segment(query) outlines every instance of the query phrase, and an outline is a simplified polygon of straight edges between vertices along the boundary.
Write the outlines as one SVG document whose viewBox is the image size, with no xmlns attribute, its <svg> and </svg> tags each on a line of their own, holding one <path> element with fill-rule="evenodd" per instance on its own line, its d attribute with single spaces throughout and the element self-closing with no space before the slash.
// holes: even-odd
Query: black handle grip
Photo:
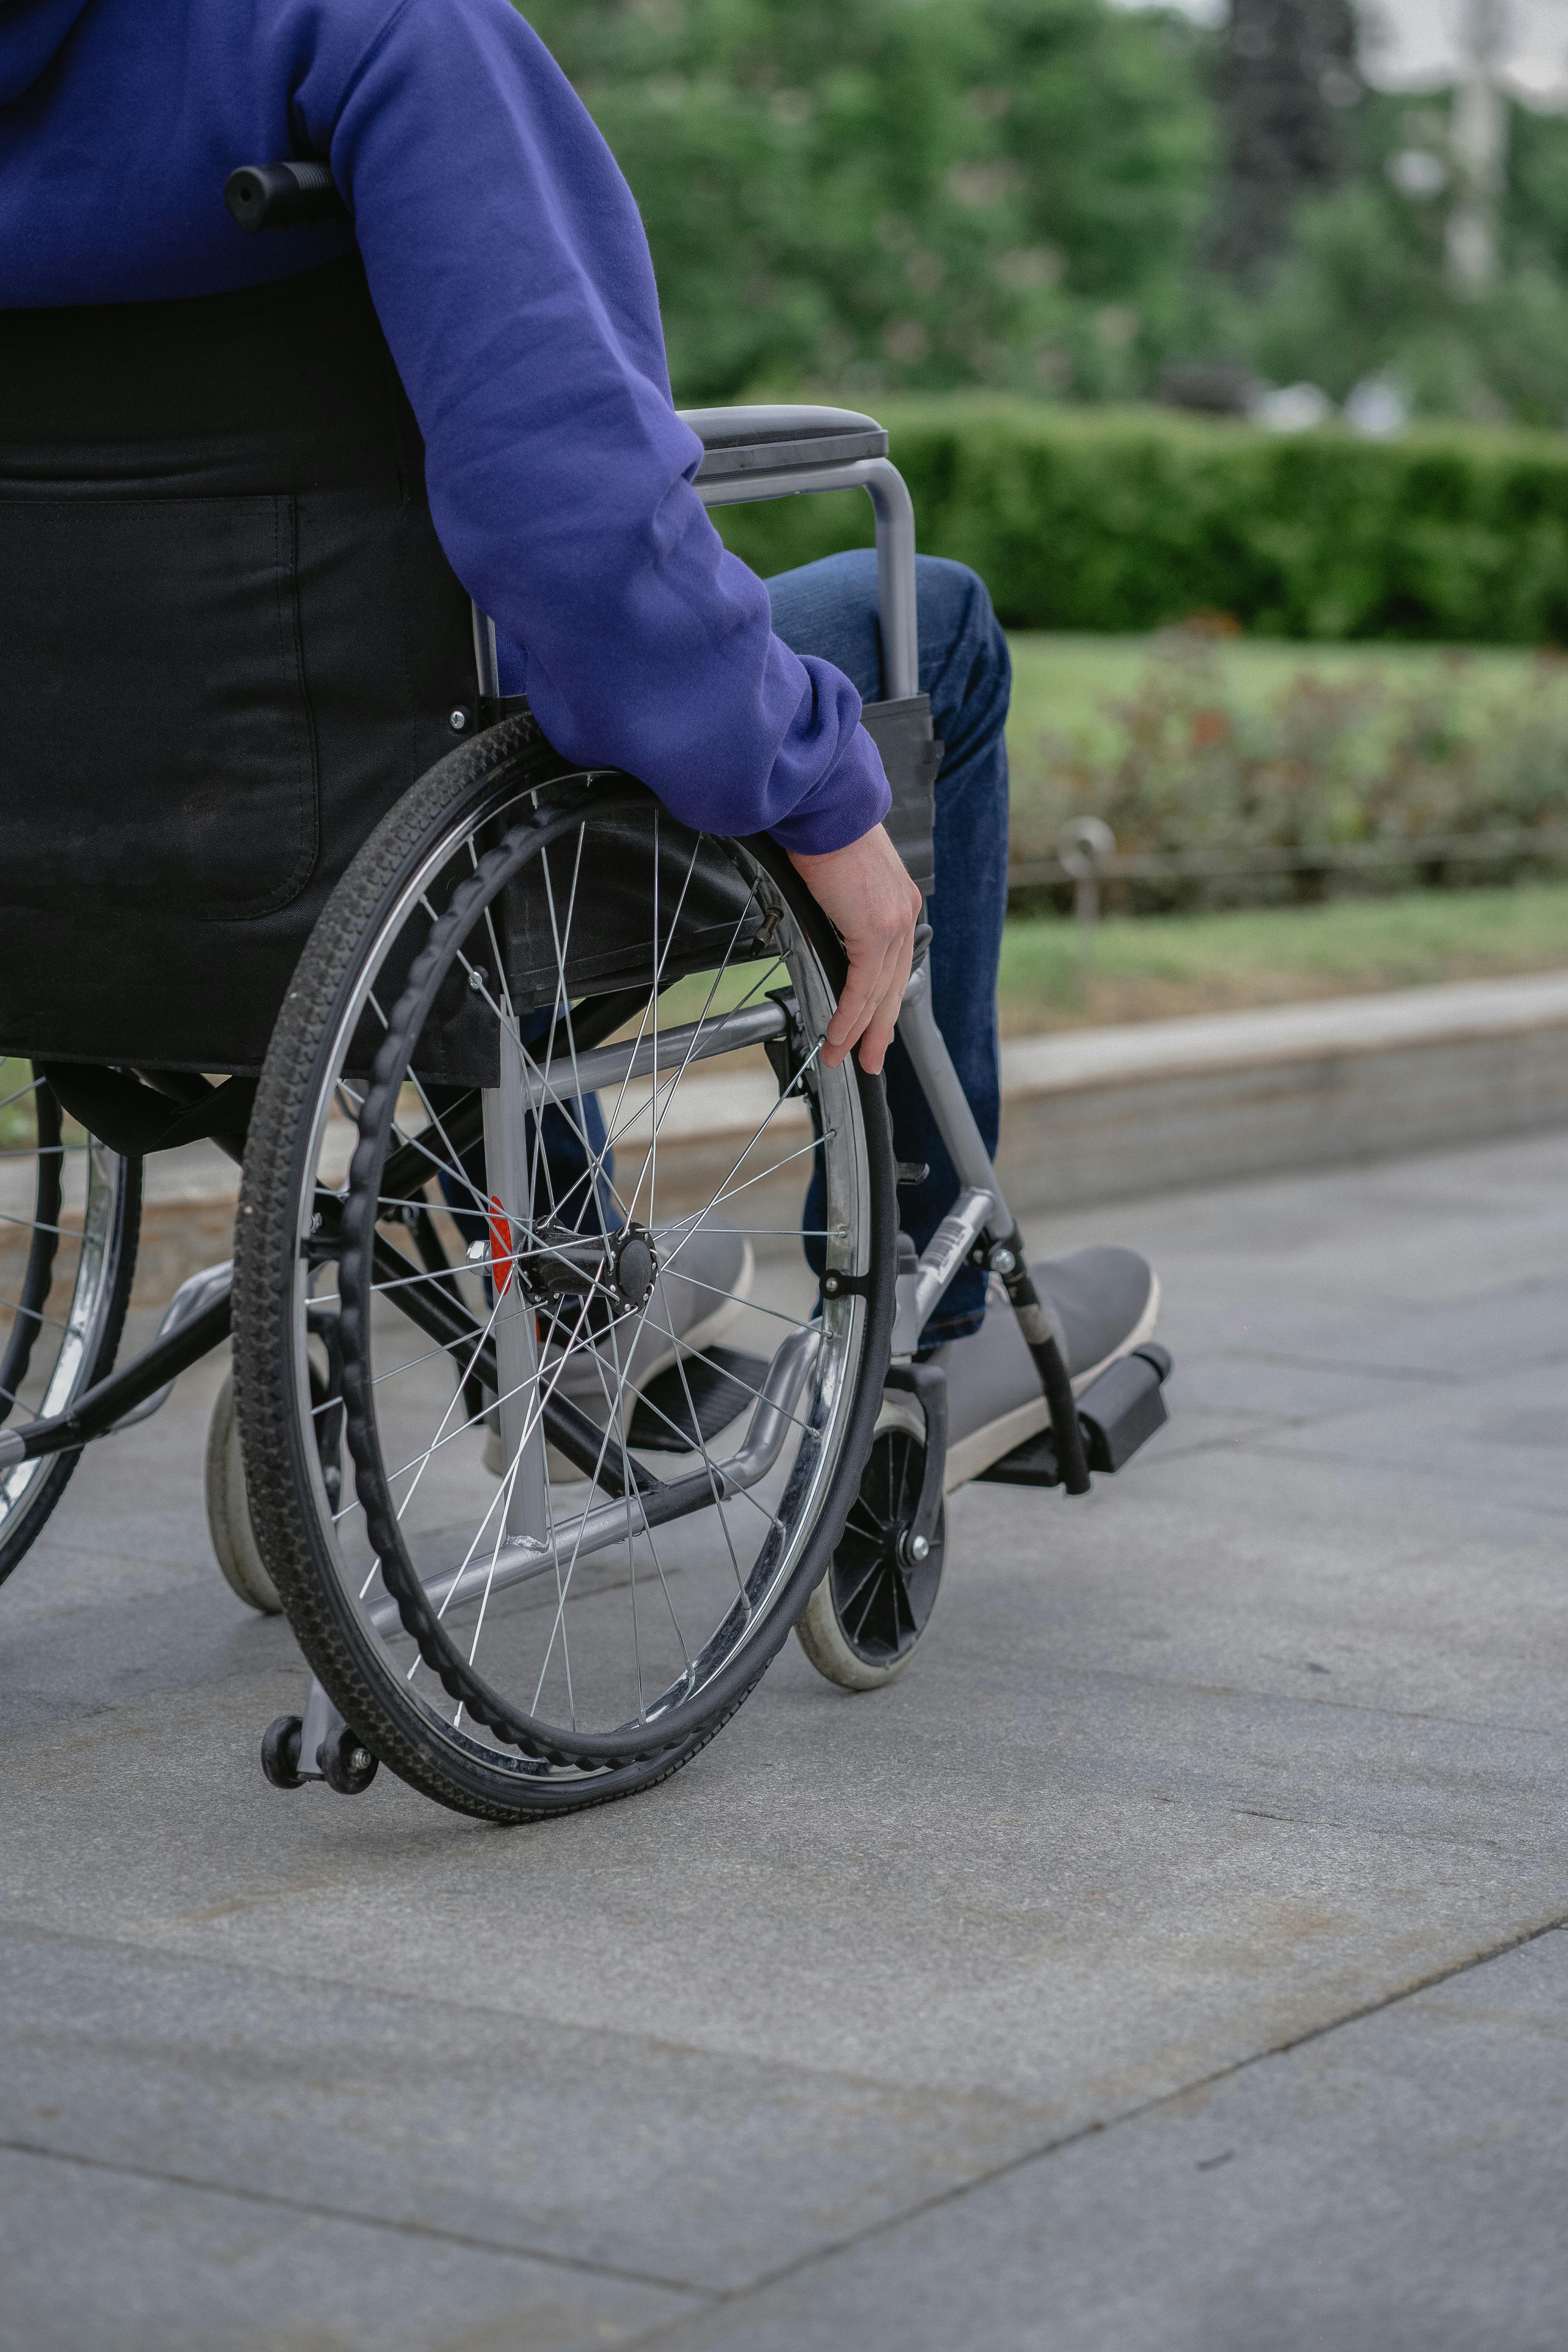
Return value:
<svg viewBox="0 0 1568 2352">
<path fill-rule="evenodd" d="M 225 187 L 225 202 L 234 220 L 247 232 L 348 219 L 347 209 L 325 163 L 303 161 L 239 167 L 229 175 Z"/>
</svg>

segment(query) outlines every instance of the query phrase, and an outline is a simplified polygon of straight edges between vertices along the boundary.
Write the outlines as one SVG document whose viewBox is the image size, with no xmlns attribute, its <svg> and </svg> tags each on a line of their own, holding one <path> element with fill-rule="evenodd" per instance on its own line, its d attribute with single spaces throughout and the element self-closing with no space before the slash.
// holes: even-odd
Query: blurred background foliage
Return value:
<svg viewBox="0 0 1568 2352">
<path fill-rule="evenodd" d="M 1124 11 L 1090 0 L 526 0 L 525 10 L 592 110 L 639 198 L 658 268 L 677 394 L 689 403 L 817 393 L 839 400 L 978 389 L 1077 402 L 1168 397 L 1196 407 L 1238 408 L 1247 382 L 1311 379 L 1337 402 L 1370 377 L 1395 376 L 1417 414 L 1562 426 L 1568 404 L 1568 121 L 1510 103 L 1495 264 L 1479 282 L 1458 283 L 1445 245 L 1457 181 L 1448 98 L 1380 94 L 1361 79 L 1350 0 L 1233 0 L 1227 23 L 1211 31 L 1172 11 Z"/>
<path fill-rule="evenodd" d="M 691 403 L 818 385 L 839 394 L 976 384 L 1099 395 L 1135 388 L 1154 352 L 1179 329 L 1185 256 L 1202 215 L 1213 163 L 1213 127 L 1201 88 L 1201 37 L 1179 19 L 1125 17 L 1092 0 L 531 0 L 526 11 L 587 102 L 637 194 L 656 257 L 677 394 Z"/>
<path fill-rule="evenodd" d="M 1477 852 L 1486 869 L 1494 835 L 1532 833 L 1552 845 L 1515 864 L 1534 872 L 1542 854 L 1555 872 L 1568 860 L 1568 660 L 1559 654 L 1312 650 L 1312 656 L 1242 640 L 1222 624 L 1193 622 L 1132 646 L 1114 639 L 1014 638 L 1015 692 L 1011 730 L 1014 860 L 1049 856 L 1067 817 L 1090 812 L 1110 823 L 1121 852 L 1321 848 L 1379 844 L 1391 860 L 1363 878 L 1368 887 L 1475 880 Z M 1132 897 L 1141 908 L 1267 900 L 1321 891 L 1321 881 L 1302 875 L 1138 884 Z"/>
</svg>

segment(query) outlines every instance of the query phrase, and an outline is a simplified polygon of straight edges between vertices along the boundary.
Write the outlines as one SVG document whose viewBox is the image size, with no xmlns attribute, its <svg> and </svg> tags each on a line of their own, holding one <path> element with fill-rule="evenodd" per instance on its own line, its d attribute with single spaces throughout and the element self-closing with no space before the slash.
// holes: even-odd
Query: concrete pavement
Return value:
<svg viewBox="0 0 1568 2352">
<path fill-rule="evenodd" d="M 674 2346 L 763 2352 L 1015 2346 L 1042 2352 L 1560 2346 L 1568 2265 L 1568 1740 L 1567 1146 L 1560 1137 L 1074 1213 L 1036 1226 L 1039 1247 L 1121 1239 L 1147 1249 L 1165 1278 L 1173 1425 L 1086 1505 L 998 1487 L 955 1497 L 942 1612 L 927 1648 L 898 1685 L 854 1699 L 820 1682 L 794 1644 L 711 1750 L 651 1796 L 547 1828 L 501 1833 L 442 1814 L 384 1776 L 363 1800 L 268 1791 L 255 1762 L 259 1728 L 302 1687 L 286 1627 L 248 1618 L 208 1560 L 199 1488 L 205 1410 L 222 1368 L 199 1367 L 159 1421 L 92 1451 L 45 1539 L 0 1596 L 0 2346 L 32 2352 Z"/>
</svg>

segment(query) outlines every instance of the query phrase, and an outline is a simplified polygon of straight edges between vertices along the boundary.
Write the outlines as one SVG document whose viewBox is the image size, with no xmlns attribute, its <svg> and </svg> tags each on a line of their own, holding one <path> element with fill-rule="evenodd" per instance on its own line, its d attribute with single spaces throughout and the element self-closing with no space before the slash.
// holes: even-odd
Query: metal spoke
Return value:
<svg viewBox="0 0 1568 2352">
<path fill-rule="evenodd" d="M 0 1297 L 0 1306 L 27 1319 L 48 1324 L 53 1328 L 66 1333 L 70 1328 L 68 1323 L 46 1313 L 40 1309 L 26 1307 L 21 1302 Z"/>
<path fill-rule="evenodd" d="M 738 1559 L 724 1514 L 724 1498 L 708 1448 L 687 1376 L 685 1360 L 677 1344 L 676 1364 L 679 1372 L 687 1407 L 701 1454 L 704 1467 L 708 1474 L 720 1527 L 729 1553 L 739 1592 L 750 1613 L 750 1605 Z M 748 1391 L 755 1396 L 758 1391 Z M 642 1402 L 648 1402 L 645 1395 Z"/>
<path fill-rule="evenodd" d="M 713 1366 L 724 1373 L 724 1377 L 754 1402 L 761 1401 L 763 1391 L 753 1387 L 738 1374 L 721 1366 Z M 679 1425 L 643 1391 L 638 1391 L 640 1400 L 648 1410 L 665 1421 L 669 1428 L 679 1433 Z M 662 1335 L 668 1337 L 679 1350 L 680 1343 L 679 1337 L 668 1323 L 656 1322 L 652 1326 Z M 698 1361 L 710 1362 L 707 1349 L 687 1350 L 688 1357 Z M 809 1424 L 794 1412 L 784 1415 L 805 1434 Z M 685 1360 L 678 1354 L 677 1363 L 683 1366 Z M 811 1324 L 802 1324 L 798 1328 L 811 1328 Z"/>
<path fill-rule="evenodd" d="M 784 1321 L 796 1329 L 811 1328 L 816 1318 L 801 1318 L 777 1309 L 702 1280 L 689 1272 L 682 1270 L 679 1279 L 717 1298 L 735 1300 L 755 1313 Z M 661 1266 L 661 1275 L 667 1268 Z"/>
<path fill-rule="evenodd" d="M 820 1139 L 816 1138 L 740 1184 L 730 1185 L 717 1193 L 702 1213 L 706 1215 L 730 1199 L 737 1197 L 745 1191 L 776 1174 L 800 1158 L 815 1154 L 820 1144 L 836 1139 L 838 1130 L 829 1127 Z M 684 1240 L 664 1263 L 668 1265 L 686 1244 Z M 840 1237 L 830 1234 L 829 1238 Z"/>
<path fill-rule="evenodd" d="M 626 1380 L 629 1376 L 631 1350 L 628 1348 L 626 1368 L 618 1383 L 616 1404 L 611 1425 L 615 1426 L 615 1419 L 619 1421 L 618 1437 L 622 1451 L 623 1463 L 628 1466 L 626 1475 L 626 1498 L 629 1504 L 632 1499 L 629 1486 L 629 1438 L 625 1417 L 624 1394 Z M 645 1515 L 643 1533 L 653 1554 L 656 1567 L 679 1643 L 689 1673 L 691 1665 L 690 1654 L 668 1593 L 651 1527 L 647 1525 Z M 634 1641 L 637 1633 L 637 1620 L 635 1596 L 635 1570 L 633 1575 L 633 1595 Z M 640 1650 L 638 1655 L 638 1686 L 640 1709 L 642 1696 Z M 631 1559 L 631 1546 L 630 1512 L 628 1508 L 628 1563 Z M 619 1354 L 617 1349 L 616 1362 L 619 1371 Z M 601 1370 L 600 1375 L 601 1388 L 605 1385 Z M 645 1320 L 648 1311 L 645 1307 Z M 654 1328 L 662 1328 L 656 1323 Z"/>
<path fill-rule="evenodd" d="M 47 1233 L 79 1241 L 81 1237 L 79 1228 L 68 1228 L 37 1219 L 26 1219 L 0 1212 L 0 1223 L 18 1226 L 29 1231 Z"/>
<path fill-rule="evenodd" d="M 658 815 L 656 811 L 655 823 L 654 889 L 654 906 L 653 916 L 656 961 L 653 989 L 639 1028 L 637 1045 L 640 1045 L 645 1033 L 648 1012 L 652 1012 L 654 1025 L 654 1045 L 657 1064 L 658 1024 L 658 1005 L 665 963 L 676 936 L 677 929 L 695 867 L 698 850 L 701 845 L 702 835 L 697 836 L 670 927 L 668 938 L 661 953 L 658 949 Z M 606 1126 L 606 1141 L 604 1152 L 600 1156 L 601 1163 L 613 1147 L 615 1122 L 625 1098 L 626 1087 L 629 1082 L 629 1063 L 628 1076 L 623 1079 L 614 1112 Z M 629 1223 L 641 1187 L 642 1174 L 647 1172 L 647 1162 L 645 1158 L 644 1169 L 639 1172 L 637 1183 L 633 1192 L 630 1204 L 625 1211 L 626 1221 Z M 658 1121 L 656 1116 L 652 1147 L 656 1163 Z M 650 1188 L 650 1223 L 652 1220 L 652 1196 Z M 690 1054 L 689 1050 L 686 1063 L 681 1069 L 689 1065 Z M 656 1102 L 658 1090 L 656 1084 L 655 1097 Z M 574 1050 L 574 1066 L 575 1069 L 575 1058 Z M 710 991 L 709 1003 L 712 1003 Z M 706 1008 L 702 1019 L 706 1017 Z"/>
<path fill-rule="evenodd" d="M 443 1617 L 454 1593 L 458 1591 L 462 1574 L 470 1561 L 492 1517 L 499 1509 L 501 1514 L 497 1543 L 505 1533 L 506 1506 L 510 1495 L 517 1467 L 521 1462 L 530 1436 L 538 1426 L 538 1420 L 542 1414 L 543 1402 L 548 1402 L 548 1398 L 542 1400 L 539 1417 L 525 1430 L 523 1437 L 514 1453 L 510 1467 L 498 1486 L 497 1492 L 479 1524 L 459 1567 L 454 1572 L 446 1595 L 436 1613 L 438 1620 Z M 488 1419 L 489 1409 L 476 1420 L 464 1424 L 465 1428 L 480 1425 Z M 377 1570 L 374 1567 L 359 1596 L 363 1599 Z M 443 1438 L 438 1434 L 430 1451 L 435 1451 L 440 1445 L 450 1442 L 450 1438 Z M 415 1666 L 410 1668 L 407 1679 L 411 1679 L 420 1662 L 416 1660 Z M 394 1477 L 405 1475 L 407 1465 L 405 1471 L 393 1474 Z M 449 1434 L 454 1437 L 463 1432 L 456 1431 Z M 411 1496 L 405 1500 L 404 1509 Z"/>
<path fill-rule="evenodd" d="M 701 1023 L 706 1019 L 725 972 L 730 969 L 729 957 L 737 940 L 744 919 L 742 915 L 726 948 L 724 957 L 713 978 L 707 1000 L 695 1025 L 690 1046 L 684 1059 L 667 1080 L 656 1080 L 655 1091 L 648 1103 L 630 1112 L 623 1127 L 609 1131 L 607 1149 L 622 1139 L 646 1112 L 655 1112 L 661 1095 L 671 1096 L 696 1055 L 696 1048 L 700 1039 Z M 745 1010 L 759 991 L 780 968 L 780 960 L 775 956 L 731 1012 L 736 1013 Z"/>
<path fill-rule="evenodd" d="M 11 1094 L 0 1099 L 0 1110 L 4 1110 L 28 1095 L 37 1093 L 45 1082 L 36 1076 L 32 1080 Z"/>
</svg>

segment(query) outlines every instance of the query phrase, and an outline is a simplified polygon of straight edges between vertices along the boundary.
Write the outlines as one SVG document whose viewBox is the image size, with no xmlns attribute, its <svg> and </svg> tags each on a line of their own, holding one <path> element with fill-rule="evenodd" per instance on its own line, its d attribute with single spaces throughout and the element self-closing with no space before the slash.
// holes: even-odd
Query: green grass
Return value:
<svg viewBox="0 0 1568 2352">
<path fill-rule="evenodd" d="M 1091 983 L 1086 998 L 1079 990 L 1074 923 L 1057 918 L 1017 918 L 1007 922 L 1004 941 L 998 1001 L 1005 1034 L 1026 1034 L 1058 1027 L 1230 1009 L 1568 966 L 1568 883 L 1507 888 L 1414 892 L 1383 898 L 1343 899 L 1316 907 L 1107 919 L 1098 928 Z M 756 963 L 728 973 L 710 1009 L 718 1013 L 784 982 L 784 971 Z M 660 1026 L 699 1019 L 708 1006 L 710 979 L 702 975 L 679 982 L 661 999 Z"/>
<path fill-rule="evenodd" d="M 16 1149 L 32 1145 L 37 1139 L 28 1066 L 17 1059 L 0 1057 L 0 1149 Z"/>
<path fill-rule="evenodd" d="M 1305 669 L 1334 686 L 1377 681 L 1396 689 L 1438 681 L 1458 686 L 1459 705 L 1479 722 L 1492 701 L 1533 681 L 1539 656 L 1518 648 L 1429 646 L 1384 643 L 1340 645 L 1229 637 L 1205 645 L 1237 703 L 1261 711 Z M 1026 769 L 1037 761 L 1039 739 L 1047 734 L 1076 738 L 1102 754 L 1114 748 L 1118 730 L 1107 706 L 1130 697 L 1170 640 L 1167 635 L 1112 636 L 1065 633 L 1009 632 L 1015 686 L 1008 735 L 1010 757 Z"/>
<path fill-rule="evenodd" d="M 1098 928 L 1090 987 L 1085 998 L 1078 987 L 1074 924 L 1061 919 L 1019 919 L 1007 923 L 998 994 L 1005 1034 L 1022 1034 L 1058 1026 L 1228 1009 L 1568 966 L 1568 884 L 1417 894 L 1342 900 L 1318 907 L 1108 919 Z"/>
</svg>

